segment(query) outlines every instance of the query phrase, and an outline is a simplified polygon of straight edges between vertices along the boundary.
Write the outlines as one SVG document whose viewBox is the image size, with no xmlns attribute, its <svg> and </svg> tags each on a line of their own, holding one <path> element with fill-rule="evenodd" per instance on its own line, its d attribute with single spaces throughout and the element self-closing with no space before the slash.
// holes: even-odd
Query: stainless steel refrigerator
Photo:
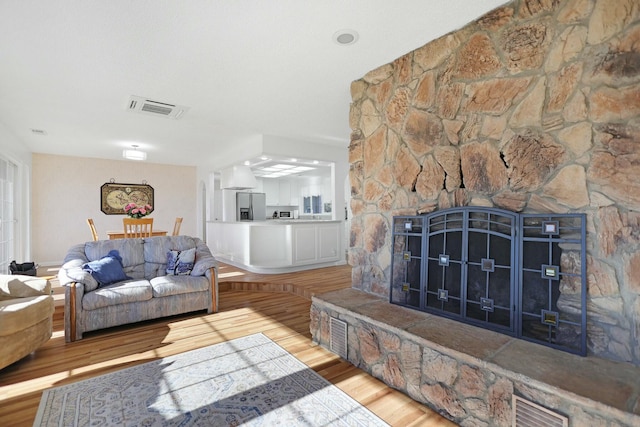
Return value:
<svg viewBox="0 0 640 427">
<path fill-rule="evenodd" d="M 266 197 L 265 193 L 237 192 L 236 195 L 236 221 L 262 221 L 266 220 Z"/>
</svg>

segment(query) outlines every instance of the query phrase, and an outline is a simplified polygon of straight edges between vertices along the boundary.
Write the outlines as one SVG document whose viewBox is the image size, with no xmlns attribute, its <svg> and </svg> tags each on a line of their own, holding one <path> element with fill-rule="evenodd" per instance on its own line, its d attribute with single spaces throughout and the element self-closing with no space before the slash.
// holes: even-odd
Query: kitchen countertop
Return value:
<svg viewBox="0 0 640 427">
<path fill-rule="evenodd" d="M 307 223 L 328 222 L 341 222 L 341 220 L 323 219 L 268 219 L 264 222 L 271 223 L 269 222 L 284 223 Z"/>
<path fill-rule="evenodd" d="M 341 220 L 331 220 L 319 219 L 315 220 L 307 219 L 268 219 L 263 221 L 208 221 L 209 223 L 224 224 L 238 224 L 261 225 L 290 225 L 308 223 L 335 223 L 344 222 Z"/>
</svg>

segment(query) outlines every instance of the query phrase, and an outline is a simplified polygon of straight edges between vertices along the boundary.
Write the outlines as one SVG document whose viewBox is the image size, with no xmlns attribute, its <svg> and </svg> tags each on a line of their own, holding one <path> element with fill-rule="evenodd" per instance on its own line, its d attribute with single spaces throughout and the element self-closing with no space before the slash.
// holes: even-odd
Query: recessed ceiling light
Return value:
<svg viewBox="0 0 640 427">
<path fill-rule="evenodd" d="M 292 163 L 293 162 L 297 162 L 297 159 L 295 158 L 291 158 Z"/>
<path fill-rule="evenodd" d="M 249 160 L 245 160 L 247 161 L 244 161 L 244 165 L 246 166 L 250 166 L 251 164 Z"/>
<path fill-rule="evenodd" d="M 359 36 L 357 32 L 353 30 L 347 29 L 337 31 L 333 36 L 333 39 L 337 44 L 342 45 L 350 45 L 356 43 L 358 40 Z"/>
<path fill-rule="evenodd" d="M 319 164 L 319 161 L 318 160 L 314 160 L 313 163 L 314 164 Z"/>
</svg>

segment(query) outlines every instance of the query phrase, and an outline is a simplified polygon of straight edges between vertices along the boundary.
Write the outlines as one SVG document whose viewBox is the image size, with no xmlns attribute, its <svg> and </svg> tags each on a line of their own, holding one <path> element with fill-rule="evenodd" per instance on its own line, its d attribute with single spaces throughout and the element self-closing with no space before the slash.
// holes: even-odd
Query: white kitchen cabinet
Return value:
<svg viewBox="0 0 640 427">
<path fill-rule="evenodd" d="M 254 222 L 250 221 L 232 222 L 213 221 L 207 223 L 207 242 L 213 254 L 218 260 L 253 272 L 269 274 L 289 272 L 334 265 L 342 265 L 346 263 L 342 238 L 344 223 L 339 221 L 268 220 Z"/>
<path fill-rule="evenodd" d="M 290 205 L 293 206 L 300 206 L 301 204 L 301 196 L 299 187 L 299 183 L 298 179 L 294 178 L 293 177 L 290 181 Z"/>
<path fill-rule="evenodd" d="M 278 179 L 265 178 L 263 181 L 263 190 L 266 195 L 266 206 L 278 206 L 280 198 L 279 181 Z"/>
<path fill-rule="evenodd" d="M 291 191 L 290 180 L 282 178 L 278 180 L 279 182 L 279 206 L 288 206 L 290 202 L 291 195 Z"/>
<path fill-rule="evenodd" d="M 338 261 L 339 257 L 342 226 L 337 222 L 328 223 L 324 222 L 313 223 L 296 225 L 293 229 L 293 246 L 292 261 L 294 265 L 311 264 Z"/>
<path fill-rule="evenodd" d="M 263 179 L 263 190 L 266 194 L 266 204 L 269 206 L 300 206 L 300 193 L 298 181 L 294 178 L 282 178 L 278 179 Z"/>
<path fill-rule="evenodd" d="M 325 262 L 338 260 L 340 256 L 339 251 L 341 240 L 342 225 L 339 223 L 324 223 L 317 226 L 317 248 L 316 253 L 318 262 Z"/>
<path fill-rule="evenodd" d="M 302 224 L 293 227 L 293 242 L 292 259 L 293 265 L 297 265 L 315 263 L 317 259 L 317 226 L 313 224 Z"/>
</svg>

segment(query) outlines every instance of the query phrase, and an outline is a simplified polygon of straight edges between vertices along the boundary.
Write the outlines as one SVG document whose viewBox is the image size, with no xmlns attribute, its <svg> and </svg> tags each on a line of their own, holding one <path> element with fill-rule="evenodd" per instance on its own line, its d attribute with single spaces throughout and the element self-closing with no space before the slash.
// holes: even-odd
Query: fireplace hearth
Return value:
<svg viewBox="0 0 640 427">
<path fill-rule="evenodd" d="M 586 283 L 585 214 L 520 214 L 500 209 L 476 207 L 462 207 L 443 210 L 420 216 L 397 216 L 393 218 L 393 251 L 390 302 L 399 305 L 465 322 L 516 337 L 580 355 L 586 355 Z"/>
</svg>

